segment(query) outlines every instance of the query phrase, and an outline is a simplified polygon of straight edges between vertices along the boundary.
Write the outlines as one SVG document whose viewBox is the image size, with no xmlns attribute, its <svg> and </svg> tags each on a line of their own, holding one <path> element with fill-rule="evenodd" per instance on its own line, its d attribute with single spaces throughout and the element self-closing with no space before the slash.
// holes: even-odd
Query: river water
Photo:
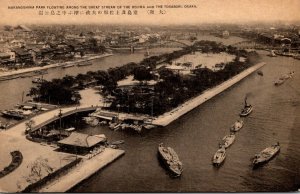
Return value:
<svg viewBox="0 0 300 194">
<path fill-rule="evenodd" d="M 261 52 L 262 60 L 267 63 L 262 69 L 264 77 L 254 73 L 232 87 L 203 104 L 166 127 L 153 129 L 140 134 L 122 131 L 112 131 L 104 126 L 82 128 L 85 133 L 94 134 L 104 133 L 111 141 L 124 139 L 126 143 L 120 147 L 125 150 L 126 154 L 108 167 L 97 173 L 72 191 L 77 192 L 178 192 L 257 191 L 293 191 L 300 185 L 300 140 L 299 98 L 300 92 L 300 61 L 289 58 L 281 57 L 269 58 L 265 52 Z M 211 159 L 218 147 L 218 143 L 225 135 L 229 134 L 229 127 L 239 118 L 238 114 L 243 106 L 244 95 L 248 95 L 248 102 L 254 106 L 254 111 L 250 116 L 244 119 L 245 125 L 237 134 L 235 142 L 227 151 L 227 156 L 223 165 L 218 168 L 211 166 Z M 142 59 L 144 53 L 121 54 L 94 61 L 92 66 L 76 67 L 64 69 L 50 69 L 44 78 L 48 79 L 61 77 L 67 74 L 74 75 L 92 70 L 106 69 L 132 61 L 136 62 Z M 0 82 L 0 109 L 10 108 L 21 100 L 22 92 L 30 89 L 32 77 Z M 181 178 L 173 179 L 168 175 L 157 159 L 157 147 L 161 142 L 174 148 L 178 154 L 184 166 L 184 170 Z M 281 145 L 281 151 L 276 157 L 263 167 L 255 170 L 251 168 L 251 158 L 257 153 L 266 147 L 278 141 Z M 279 87 L 275 87 L 273 83 L 277 77 L 292 70 L 296 72 L 294 77 Z"/>
<path fill-rule="evenodd" d="M 126 143 L 121 147 L 127 152 L 124 156 L 74 189 L 75 192 L 200 192 L 237 191 L 241 192 L 248 191 L 294 191 L 300 182 L 300 140 L 299 99 L 300 89 L 300 62 L 290 58 L 279 57 L 275 58 L 267 57 L 264 51 L 261 59 L 268 64 L 262 68 L 264 76 L 260 76 L 255 73 L 249 76 L 234 86 L 175 121 L 166 127 L 153 129 L 140 134 L 121 131 L 114 132 L 105 127 L 88 128 L 84 130 L 91 134 L 105 133 L 111 141 L 115 140 L 124 139 Z M 237 134 L 235 143 L 228 150 L 226 159 L 223 165 L 218 168 L 211 166 L 211 159 L 218 147 L 218 143 L 225 135 L 229 134 L 229 127 L 239 118 L 238 114 L 243 106 L 245 94 L 248 96 L 248 102 L 254 106 L 254 111 L 250 116 L 244 119 L 245 125 Z M 161 142 L 174 148 L 178 154 L 184 166 L 182 177 L 178 179 L 171 179 L 157 159 L 157 147 Z M 255 170 L 251 169 L 251 158 L 263 149 L 277 142 L 281 143 L 281 151 L 276 157 L 263 167 Z M 274 86 L 273 81 L 282 74 L 292 70 L 296 72 L 295 77 L 278 87 Z"/>
</svg>

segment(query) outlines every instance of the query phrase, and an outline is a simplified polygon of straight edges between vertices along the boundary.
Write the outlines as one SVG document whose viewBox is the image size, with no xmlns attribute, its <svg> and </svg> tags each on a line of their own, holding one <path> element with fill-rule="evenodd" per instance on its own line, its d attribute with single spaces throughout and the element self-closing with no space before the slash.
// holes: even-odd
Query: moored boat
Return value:
<svg viewBox="0 0 300 194">
<path fill-rule="evenodd" d="M 25 116 L 21 110 L 5 110 L 1 112 L 3 116 L 9 117 L 17 119 L 24 119 L 25 117 Z"/>
<path fill-rule="evenodd" d="M 16 79 L 20 77 L 19 75 L 14 75 L 10 76 L 6 76 L 0 77 L 0 81 L 3 81 Z"/>
<path fill-rule="evenodd" d="M 72 67 L 76 64 L 68 64 L 66 65 L 65 65 L 61 68 L 67 68 Z"/>
<path fill-rule="evenodd" d="M 183 166 L 176 152 L 170 147 L 164 147 L 162 143 L 160 143 L 158 149 L 158 155 L 159 157 L 167 168 L 175 177 L 179 177 L 182 173 L 183 169 Z"/>
<path fill-rule="evenodd" d="M 46 80 L 42 78 L 34 78 L 32 81 L 32 83 L 40 84 L 46 82 Z"/>
<path fill-rule="evenodd" d="M 117 123 L 113 122 L 109 124 L 109 128 L 115 131 L 116 131 L 121 128 L 121 123 Z"/>
<path fill-rule="evenodd" d="M 217 151 L 214 155 L 212 161 L 213 165 L 218 166 L 223 163 L 226 157 L 226 152 L 225 147 L 221 147 L 221 148 L 217 150 Z"/>
<path fill-rule="evenodd" d="M 271 50 L 269 54 L 267 56 L 273 57 L 277 57 L 277 56 L 274 51 L 275 50 Z"/>
<path fill-rule="evenodd" d="M 115 141 L 110 144 L 114 145 L 117 145 L 124 144 L 125 141 L 123 140 L 117 140 L 119 141 Z"/>
<path fill-rule="evenodd" d="M 279 79 L 286 80 L 290 78 L 290 74 L 286 74 L 282 75 Z"/>
<path fill-rule="evenodd" d="M 37 70 L 33 71 L 34 74 L 41 75 L 48 74 L 47 70 Z"/>
<path fill-rule="evenodd" d="M 221 143 L 220 144 L 220 148 L 225 147 L 223 148 L 227 148 L 231 145 L 232 145 L 235 139 L 235 135 L 233 134 L 229 134 L 231 135 L 227 135 L 223 138 Z"/>
<path fill-rule="evenodd" d="M 240 115 L 242 117 L 246 117 L 247 116 L 251 113 L 253 109 L 252 105 L 248 104 L 247 103 L 247 98 L 245 98 L 245 102 L 244 107 L 241 112 Z"/>
<path fill-rule="evenodd" d="M 258 154 L 255 155 L 255 157 L 253 161 L 253 166 L 254 168 L 261 164 L 263 164 L 267 162 L 273 158 L 280 150 L 280 146 L 278 141 L 277 144 L 271 146 L 266 148 Z"/>
<path fill-rule="evenodd" d="M 239 130 L 243 127 L 244 123 L 242 120 L 238 120 L 231 126 L 230 131 L 235 132 L 239 131 Z"/>
<path fill-rule="evenodd" d="M 71 128 L 64 129 L 65 131 L 72 132 L 76 130 L 74 127 L 69 127 Z"/>
<path fill-rule="evenodd" d="M 92 63 L 90 62 L 85 62 L 83 63 L 78 63 L 77 66 L 85 66 L 92 65 Z"/>
<path fill-rule="evenodd" d="M 84 117 L 83 120 L 88 124 L 92 126 L 97 126 L 99 124 L 99 120 L 97 118 L 93 117 Z"/>
</svg>

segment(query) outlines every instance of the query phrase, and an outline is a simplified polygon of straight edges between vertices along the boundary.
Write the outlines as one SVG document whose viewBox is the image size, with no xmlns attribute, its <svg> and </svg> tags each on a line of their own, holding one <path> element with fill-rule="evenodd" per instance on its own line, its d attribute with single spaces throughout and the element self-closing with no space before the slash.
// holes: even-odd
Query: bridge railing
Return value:
<svg viewBox="0 0 300 194">
<path fill-rule="evenodd" d="M 45 121 L 35 126 L 30 129 L 31 132 L 36 131 L 36 130 L 41 128 L 61 118 L 63 118 L 71 115 L 74 114 L 81 112 L 92 111 L 98 109 L 96 108 L 100 108 L 100 106 L 93 106 L 89 107 L 84 107 L 82 108 L 74 107 L 74 109 L 69 111 L 65 112 L 62 113 L 60 117 L 58 114 L 57 114 Z M 56 110 L 58 110 L 57 108 Z"/>
</svg>

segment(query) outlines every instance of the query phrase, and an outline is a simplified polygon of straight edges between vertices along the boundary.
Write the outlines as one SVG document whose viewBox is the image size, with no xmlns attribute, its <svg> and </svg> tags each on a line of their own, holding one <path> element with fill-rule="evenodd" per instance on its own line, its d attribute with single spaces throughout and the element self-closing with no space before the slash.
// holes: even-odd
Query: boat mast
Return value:
<svg viewBox="0 0 300 194">
<path fill-rule="evenodd" d="M 247 107 L 247 96 L 246 96 L 244 101 L 245 103 L 245 107 Z"/>
</svg>

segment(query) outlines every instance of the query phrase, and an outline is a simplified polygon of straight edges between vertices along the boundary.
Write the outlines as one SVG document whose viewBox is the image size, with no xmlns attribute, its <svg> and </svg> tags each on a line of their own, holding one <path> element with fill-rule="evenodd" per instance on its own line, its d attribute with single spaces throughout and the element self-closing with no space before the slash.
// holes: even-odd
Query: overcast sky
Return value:
<svg viewBox="0 0 300 194">
<path fill-rule="evenodd" d="M 255 21 L 296 21 L 300 21 L 300 0 L 204 0 L 191 0 L 187 1 L 179 0 L 95 0 L 1 0 L 0 11 L 0 24 L 13 24 L 32 23 L 36 24 L 43 23 L 123 23 L 170 24 L 194 24 L 201 23 L 224 22 L 229 23 Z M 155 13 L 154 16 L 148 13 L 150 9 L 137 9 L 138 13 L 137 16 L 129 15 L 92 15 L 88 16 L 84 15 L 78 16 L 38 16 L 38 9 L 8 9 L 8 6 L 22 6 L 78 6 L 83 5 L 87 6 L 91 5 L 95 6 L 114 5 L 134 5 L 138 6 L 143 5 L 179 5 L 183 7 L 186 5 L 194 5 L 198 8 L 171 8 L 154 9 Z M 158 14 L 161 9 L 166 14 Z M 112 9 L 115 13 L 117 9 Z M 87 11 L 83 9 L 79 11 Z"/>
</svg>

